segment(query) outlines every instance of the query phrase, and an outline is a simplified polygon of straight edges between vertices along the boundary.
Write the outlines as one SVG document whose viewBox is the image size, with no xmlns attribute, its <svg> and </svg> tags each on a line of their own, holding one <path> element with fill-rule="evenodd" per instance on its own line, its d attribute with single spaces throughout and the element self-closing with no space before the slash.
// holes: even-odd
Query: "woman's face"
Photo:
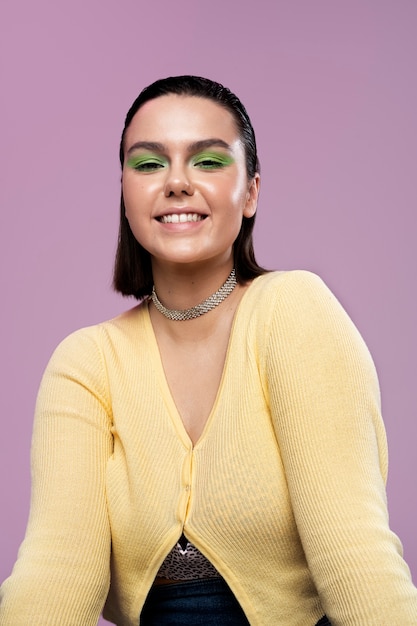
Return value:
<svg viewBox="0 0 417 626">
<path fill-rule="evenodd" d="M 210 260 L 229 261 L 232 256 L 232 246 L 239 232 L 243 216 L 250 217 L 255 213 L 259 186 L 258 174 L 252 182 L 247 179 L 244 147 L 237 131 L 233 117 L 226 109 L 209 99 L 171 94 L 160 97 L 144 104 L 135 115 L 125 134 L 125 156 L 122 178 L 122 187 L 127 219 L 135 238 L 151 255 L 154 261 L 176 263 L 193 263 Z"/>
</svg>

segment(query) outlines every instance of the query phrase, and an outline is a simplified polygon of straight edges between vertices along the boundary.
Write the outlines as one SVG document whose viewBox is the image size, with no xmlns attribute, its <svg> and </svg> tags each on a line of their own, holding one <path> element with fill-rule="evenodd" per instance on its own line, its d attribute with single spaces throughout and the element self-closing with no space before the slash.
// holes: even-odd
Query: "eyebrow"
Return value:
<svg viewBox="0 0 417 626">
<path fill-rule="evenodd" d="M 192 143 L 187 147 L 187 151 L 191 153 L 213 147 L 220 147 L 230 151 L 231 149 L 230 145 L 223 140 L 218 138 L 210 138 L 208 139 L 200 140 Z M 165 152 L 166 150 L 164 144 L 157 142 L 140 141 L 133 144 L 127 151 L 127 155 L 130 155 L 133 151 L 141 149 L 156 152 Z"/>
</svg>

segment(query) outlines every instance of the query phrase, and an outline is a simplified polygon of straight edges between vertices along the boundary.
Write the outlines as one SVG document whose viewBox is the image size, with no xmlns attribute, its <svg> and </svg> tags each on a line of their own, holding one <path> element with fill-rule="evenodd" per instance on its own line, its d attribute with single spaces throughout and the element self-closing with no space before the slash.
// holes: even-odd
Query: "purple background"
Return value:
<svg viewBox="0 0 417 626">
<path fill-rule="evenodd" d="M 124 115 L 139 90 L 154 79 L 171 74 L 195 73 L 219 80 L 237 92 L 247 106 L 257 132 L 263 177 L 256 238 L 259 261 L 272 268 L 305 268 L 318 272 L 340 298 L 371 348 L 380 377 L 390 449 L 389 497 L 391 524 L 403 541 L 406 559 L 417 579 L 416 498 L 417 454 L 416 393 L 417 305 L 416 301 L 417 41 L 417 3 L 413 0 L 308 0 L 243 2 L 235 0 L 157 2 L 94 0 L 74 0 L 70 3 L 53 0 L 3 0 L 0 9 L 1 106 L 0 118 L 1 198 L 0 229 L 1 315 L 0 474 L 1 478 L 0 543 L 0 579 L 9 574 L 26 525 L 30 490 L 29 453 L 33 410 L 39 379 L 54 346 L 72 330 L 111 317 L 132 304 L 111 293 L 110 283 L 117 228 L 119 191 L 118 144 Z"/>
</svg>

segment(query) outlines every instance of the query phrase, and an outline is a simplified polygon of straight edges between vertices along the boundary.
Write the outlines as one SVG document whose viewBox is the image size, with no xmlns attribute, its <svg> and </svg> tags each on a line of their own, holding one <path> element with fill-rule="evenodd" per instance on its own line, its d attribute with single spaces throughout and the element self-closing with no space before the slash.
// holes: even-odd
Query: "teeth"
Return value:
<svg viewBox="0 0 417 626">
<path fill-rule="evenodd" d="M 163 223 L 177 223 L 194 222 L 201 221 L 204 217 L 195 213 L 190 213 L 188 214 L 184 213 L 179 214 L 173 214 L 161 216 L 160 221 Z"/>
</svg>

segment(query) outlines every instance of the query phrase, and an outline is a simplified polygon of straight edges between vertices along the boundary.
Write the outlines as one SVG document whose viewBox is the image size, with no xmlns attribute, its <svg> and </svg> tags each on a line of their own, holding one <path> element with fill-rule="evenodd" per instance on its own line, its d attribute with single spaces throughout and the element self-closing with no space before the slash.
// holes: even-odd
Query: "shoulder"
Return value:
<svg viewBox="0 0 417 626">
<path fill-rule="evenodd" d="M 53 352 L 48 365 L 48 369 L 65 364 L 68 367 L 72 365 L 78 367 L 82 364 L 86 367 L 90 361 L 96 365 L 105 360 L 105 354 L 109 346 L 115 345 L 122 340 L 122 337 L 130 335 L 135 332 L 136 327 L 143 322 L 147 308 L 145 303 L 141 303 L 111 319 L 89 326 L 81 328 L 71 333 L 60 342 Z"/>
<path fill-rule="evenodd" d="M 313 310 L 338 310 L 342 315 L 346 315 L 342 307 L 332 292 L 318 275 L 306 270 L 293 270 L 289 271 L 278 271 L 266 273 L 253 281 L 248 290 L 245 302 L 245 309 L 256 309 L 266 317 L 281 316 L 307 315 Z"/>
<path fill-rule="evenodd" d="M 363 358 L 369 362 L 370 357 L 369 352 L 357 328 L 338 299 L 318 275 L 306 270 L 294 270 L 282 272 L 273 272 L 264 275 L 255 280 L 248 291 L 251 311 L 247 313 L 257 320 L 269 349 L 279 343 L 279 350 L 289 350 L 294 348 L 300 355 L 313 351 L 322 355 L 325 347 L 329 350 L 343 350 L 349 353 L 362 354 Z"/>
<path fill-rule="evenodd" d="M 311 272 L 303 270 L 295 270 L 265 276 L 265 291 L 268 295 L 269 305 L 264 304 L 261 308 L 265 310 L 265 343 L 267 354 L 274 360 L 285 356 L 299 367 L 302 361 L 319 371 L 325 367 L 329 380 L 333 373 L 349 367 L 352 372 L 360 372 L 360 377 L 365 377 L 374 387 L 379 395 L 379 390 L 374 363 L 368 348 L 356 326 L 338 299 L 319 276 Z"/>
<path fill-rule="evenodd" d="M 263 294 L 274 295 L 283 295 L 286 293 L 293 293 L 302 295 L 306 291 L 310 292 L 313 291 L 331 293 L 320 276 L 310 271 L 299 269 L 298 270 L 278 271 L 272 271 L 264 274 L 255 279 L 252 283 L 249 291 L 252 291 L 256 297 Z"/>
</svg>

